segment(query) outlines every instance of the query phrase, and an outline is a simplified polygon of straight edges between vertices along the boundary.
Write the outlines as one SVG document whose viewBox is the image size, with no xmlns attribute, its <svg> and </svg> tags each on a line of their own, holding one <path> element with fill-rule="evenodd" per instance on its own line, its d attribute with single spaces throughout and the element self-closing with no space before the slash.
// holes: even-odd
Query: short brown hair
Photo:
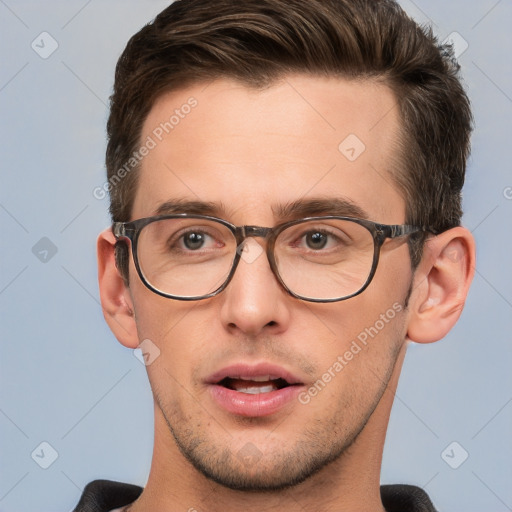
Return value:
<svg viewBox="0 0 512 512">
<path fill-rule="evenodd" d="M 106 160 L 110 197 L 110 211 L 113 221 L 130 221 L 138 176 L 136 168 L 121 179 L 116 174 L 140 145 L 142 126 L 156 99 L 163 93 L 198 82 L 230 77 L 252 87 L 266 87 L 290 72 L 351 79 L 378 79 L 389 86 L 395 94 L 403 124 L 400 136 L 400 167 L 393 176 L 406 201 L 406 222 L 440 232 L 461 224 L 461 190 L 463 186 L 472 120 L 469 102 L 458 76 L 459 68 L 449 47 L 440 45 L 430 29 L 420 27 L 392 0 L 217 0 L 177 0 L 130 39 L 117 64 L 107 129 L 108 141 Z M 419 263 L 424 238 L 410 241 L 412 267 Z M 118 267 L 127 278 L 127 253 L 118 251 Z"/>
</svg>

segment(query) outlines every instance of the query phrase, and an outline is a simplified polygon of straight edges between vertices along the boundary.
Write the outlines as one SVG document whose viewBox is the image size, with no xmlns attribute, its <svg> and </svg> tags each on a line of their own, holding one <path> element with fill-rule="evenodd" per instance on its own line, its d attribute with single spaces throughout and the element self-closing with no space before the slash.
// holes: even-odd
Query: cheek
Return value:
<svg viewBox="0 0 512 512">
<path fill-rule="evenodd" d="M 184 302 L 167 299 L 152 292 L 141 283 L 132 285 L 132 293 L 137 330 L 142 350 L 146 346 L 150 352 L 156 355 L 150 364 L 146 366 L 147 371 L 152 387 L 156 384 L 158 389 L 168 388 L 173 385 L 173 377 L 184 384 L 184 369 L 194 362 L 189 360 L 191 356 L 189 352 L 190 344 L 190 333 L 192 329 L 187 316 L 191 307 Z"/>
<path fill-rule="evenodd" d="M 212 340 L 216 338 L 207 331 L 212 328 L 208 323 L 208 319 L 203 309 L 209 307 L 204 301 L 192 302 L 174 300 L 161 297 L 150 290 L 143 284 L 135 273 L 131 278 L 130 285 L 139 340 L 149 340 L 148 346 L 156 346 L 155 352 L 159 355 L 147 368 L 148 376 L 152 385 L 155 389 L 166 390 L 166 395 L 169 390 L 181 385 L 190 387 L 190 380 L 193 369 L 201 365 L 206 353 L 212 350 Z"/>
<path fill-rule="evenodd" d="M 387 323 L 379 317 L 366 323 L 359 321 L 359 326 L 351 328 L 354 335 L 339 337 L 337 341 L 328 346 L 328 354 L 324 355 L 318 365 L 318 373 L 315 380 L 311 382 L 299 399 L 305 410 L 306 421 L 314 423 L 316 418 L 329 418 L 333 428 L 345 430 L 347 436 L 352 427 L 367 419 L 378 403 L 389 381 L 403 341 L 404 333 L 404 313 L 390 309 L 387 318 Z"/>
<path fill-rule="evenodd" d="M 361 294 L 346 301 L 315 307 L 314 313 L 319 325 L 323 327 L 326 334 L 325 339 L 317 338 L 318 345 L 312 350 L 311 361 L 317 361 L 317 390 L 311 389 L 313 395 L 320 394 L 324 395 L 324 405 L 341 400 L 346 406 L 348 402 L 361 400 L 366 403 L 381 388 L 393 366 L 400 348 L 404 342 L 407 330 L 407 312 L 404 303 L 408 293 L 412 276 L 409 263 L 407 245 L 396 250 L 382 258 L 375 276 L 368 288 Z M 361 387 L 363 381 L 368 384 Z M 303 332 L 309 331 L 306 326 Z"/>
<path fill-rule="evenodd" d="M 188 309 L 190 309 L 186 302 L 169 299 L 160 296 L 149 289 L 143 284 L 139 277 L 132 261 L 130 263 L 130 293 L 133 304 L 138 334 L 140 341 L 147 338 L 155 341 L 165 339 L 164 333 L 172 331 L 173 327 L 179 325 L 180 319 L 184 317 Z"/>
</svg>

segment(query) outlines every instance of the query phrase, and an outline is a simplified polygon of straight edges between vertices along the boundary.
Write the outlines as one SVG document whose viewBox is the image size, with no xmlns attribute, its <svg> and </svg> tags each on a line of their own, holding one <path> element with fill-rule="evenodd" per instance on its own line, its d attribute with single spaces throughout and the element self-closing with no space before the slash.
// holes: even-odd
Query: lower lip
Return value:
<svg viewBox="0 0 512 512">
<path fill-rule="evenodd" d="M 258 394 L 250 394 L 232 390 L 220 385 L 210 385 L 209 390 L 214 400 L 224 409 L 230 413 L 248 417 L 258 417 L 267 416 L 277 412 L 283 408 L 298 396 L 303 386 L 297 385 L 288 386 L 279 390 Z"/>
</svg>

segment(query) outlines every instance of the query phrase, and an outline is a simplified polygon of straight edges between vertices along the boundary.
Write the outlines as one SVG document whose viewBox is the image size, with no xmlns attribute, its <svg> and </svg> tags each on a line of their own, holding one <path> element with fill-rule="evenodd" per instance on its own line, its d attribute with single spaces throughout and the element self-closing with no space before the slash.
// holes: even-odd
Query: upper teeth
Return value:
<svg viewBox="0 0 512 512">
<path fill-rule="evenodd" d="M 272 380 L 276 380 L 280 377 L 276 377 L 272 375 L 263 375 L 261 376 L 245 377 L 241 376 L 237 378 L 241 380 L 242 380 L 258 382 L 267 382 Z"/>
</svg>

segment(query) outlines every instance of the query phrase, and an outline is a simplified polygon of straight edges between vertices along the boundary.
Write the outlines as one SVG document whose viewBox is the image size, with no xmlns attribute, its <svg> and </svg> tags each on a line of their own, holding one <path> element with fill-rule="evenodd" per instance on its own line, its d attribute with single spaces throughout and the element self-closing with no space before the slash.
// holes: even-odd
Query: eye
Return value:
<svg viewBox="0 0 512 512">
<path fill-rule="evenodd" d="M 191 250 L 195 250 L 201 248 L 205 242 L 206 238 L 209 236 L 204 233 L 196 232 L 189 232 L 182 236 L 183 243 L 186 248 Z"/>
<path fill-rule="evenodd" d="M 326 245 L 328 241 L 328 234 L 317 231 L 315 232 L 311 232 L 305 235 L 305 239 L 307 246 L 311 249 L 323 249 Z"/>
<path fill-rule="evenodd" d="M 296 247 L 315 251 L 319 251 L 325 249 L 329 249 L 343 245 L 343 242 L 340 238 L 329 231 L 324 229 L 315 229 L 303 233 L 299 236 L 295 244 Z"/>
<path fill-rule="evenodd" d="M 183 234 L 178 238 L 177 243 L 183 248 L 193 251 L 210 246 L 215 245 L 215 241 L 212 236 L 202 231 L 190 231 Z"/>
</svg>

